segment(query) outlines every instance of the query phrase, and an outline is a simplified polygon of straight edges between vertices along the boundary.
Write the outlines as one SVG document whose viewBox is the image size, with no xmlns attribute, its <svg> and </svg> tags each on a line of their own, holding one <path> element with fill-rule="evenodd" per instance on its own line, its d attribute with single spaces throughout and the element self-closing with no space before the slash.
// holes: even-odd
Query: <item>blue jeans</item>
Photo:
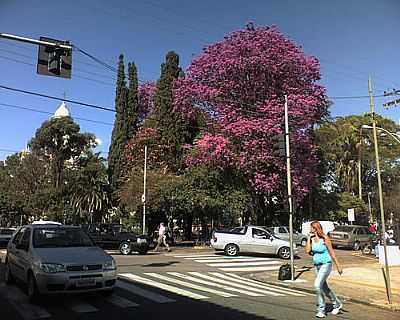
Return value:
<svg viewBox="0 0 400 320">
<path fill-rule="evenodd" d="M 325 312 L 325 300 L 324 295 L 330 299 L 333 304 L 334 308 L 341 306 L 341 301 L 337 298 L 335 294 L 328 286 L 326 281 L 330 274 L 332 270 L 332 263 L 326 263 L 319 265 L 315 265 L 315 272 L 316 276 L 315 280 L 314 285 L 316 292 L 317 302 L 318 308 L 317 306 L 317 311 Z"/>
</svg>

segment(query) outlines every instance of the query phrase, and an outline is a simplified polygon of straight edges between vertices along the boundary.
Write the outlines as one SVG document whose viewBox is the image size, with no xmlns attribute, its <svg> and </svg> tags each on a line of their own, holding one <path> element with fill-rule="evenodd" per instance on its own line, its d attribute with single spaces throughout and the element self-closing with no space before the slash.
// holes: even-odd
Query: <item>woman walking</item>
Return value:
<svg viewBox="0 0 400 320">
<path fill-rule="evenodd" d="M 325 309 L 325 300 L 324 295 L 330 299 L 333 304 L 332 314 L 337 315 L 340 311 L 343 305 L 332 290 L 328 287 L 327 280 L 332 270 L 332 263 L 333 261 L 339 274 L 342 274 L 343 270 L 337 259 L 332 246 L 330 238 L 324 234 L 321 224 L 317 221 L 312 221 L 310 228 L 310 233 L 308 236 L 307 243 L 305 249 L 307 253 L 312 255 L 315 268 L 316 280 L 315 278 L 314 286 L 316 291 L 317 303 L 318 304 L 316 318 L 322 318 L 326 316 Z"/>
</svg>

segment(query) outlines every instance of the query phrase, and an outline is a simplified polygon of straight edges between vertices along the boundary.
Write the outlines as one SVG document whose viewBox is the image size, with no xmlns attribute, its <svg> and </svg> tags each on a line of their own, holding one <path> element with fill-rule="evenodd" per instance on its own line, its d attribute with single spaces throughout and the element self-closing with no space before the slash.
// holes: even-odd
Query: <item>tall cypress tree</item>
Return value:
<svg viewBox="0 0 400 320">
<path fill-rule="evenodd" d="M 179 65 L 179 56 L 173 51 L 166 54 L 166 62 L 161 65 L 161 74 L 157 85 L 154 102 L 155 104 L 155 109 L 153 115 L 153 122 L 151 126 L 156 127 L 161 135 L 162 143 L 168 145 L 171 151 L 171 155 L 176 161 L 179 154 L 180 147 L 183 141 L 183 130 L 181 121 L 178 115 L 173 110 L 173 86 L 174 80 L 178 78 L 182 71 Z"/>
<path fill-rule="evenodd" d="M 139 122 L 138 97 L 138 81 L 137 68 L 133 62 L 128 64 L 128 71 L 129 85 L 127 101 L 127 106 L 125 110 L 125 127 L 126 141 L 130 140 L 134 135 L 137 130 Z"/>
<path fill-rule="evenodd" d="M 117 81 L 116 86 L 116 90 L 115 105 L 116 115 L 112 134 L 112 138 L 109 150 L 108 163 L 108 169 L 109 181 L 113 191 L 115 192 L 118 188 L 118 184 L 121 174 L 122 165 L 121 165 L 124 148 L 126 141 L 125 118 L 125 111 L 127 103 L 128 89 L 126 85 L 124 59 L 123 55 L 120 55 L 119 57 Z"/>
</svg>

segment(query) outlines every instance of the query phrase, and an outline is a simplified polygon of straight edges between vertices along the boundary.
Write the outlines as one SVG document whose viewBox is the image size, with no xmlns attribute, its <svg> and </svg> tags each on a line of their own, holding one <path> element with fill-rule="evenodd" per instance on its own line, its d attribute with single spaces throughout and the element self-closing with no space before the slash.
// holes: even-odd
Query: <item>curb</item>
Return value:
<svg viewBox="0 0 400 320">
<path fill-rule="evenodd" d="M 359 304 L 375 307 L 382 309 L 389 310 L 396 312 L 400 312 L 400 305 L 384 305 L 376 303 L 369 301 L 361 300 L 354 298 L 342 295 L 341 297 L 346 301 Z M 308 293 L 315 294 L 315 291 L 311 289 L 300 287 L 290 284 L 286 285 L 288 286 L 282 286 L 292 289 L 294 289 Z M 278 282 L 276 282 L 265 280 L 259 280 L 261 279 L 255 277 L 254 274 L 247 274 L 247 276 L 253 280 L 256 280 L 263 283 L 273 285 L 282 285 Z"/>
</svg>

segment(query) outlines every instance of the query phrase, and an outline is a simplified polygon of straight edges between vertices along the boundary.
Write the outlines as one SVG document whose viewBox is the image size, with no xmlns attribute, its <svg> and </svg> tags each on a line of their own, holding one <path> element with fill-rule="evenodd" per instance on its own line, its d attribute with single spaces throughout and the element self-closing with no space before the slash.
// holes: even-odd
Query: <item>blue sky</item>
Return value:
<svg viewBox="0 0 400 320">
<path fill-rule="evenodd" d="M 0 0 L 0 32 L 35 38 L 42 36 L 70 41 L 77 46 L 114 66 L 120 53 L 125 54 L 126 61 L 134 61 L 138 67 L 140 80 L 158 79 L 160 66 L 167 52 L 174 49 L 180 56 L 182 65 L 185 69 L 194 57 L 200 54 L 203 47 L 221 39 L 226 33 L 242 28 L 249 20 L 258 25 L 277 25 L 278 29 L 303 48 L 306 54 L 316 56 L 321 62 L 322 83 L 331 97 L 361 96 L 368 94 L 367 81 L 369 73 L 373 79 L 375 94 L 382 94 L 385 89 L 400 89 L 400 74 L 399 59 L 400 1 L 394 0 L 325 1 L 311 0 L 307 1 L 285 0 L 272 1 L 206 0 L 201 1 L 161 0 L 132 1 L 124 0 L 103 1 L 99 0 L 38 1 L 26 0 Z M 110 108 L 114 108 L 115 74 L 77 52 L 73 56 L 73 79 L 69 80 L 36 75 L 37 46 L 0 39 L 0 85 L 8 86 L 62 97 L 65 92 L 67 99 L 78 100 Z M 50 115 L 11 108 L 1 104 L 8 104 L 37 109 L 46 112 L 54 112 L 59 102 L 26 95 L 16 94 L 0 88 L 0 149 L 21 150 L 34 134 L 36 130 Z M 369 109 L 369 99 L 333 99 L 334 103 L 330 110 L 333 116 L 366 113 Z M 77 120 L 83 131 L 92 132 L 104 142 L 97 150 L 108 151 L 113 126 Z M 69 104 L 73 117 L 90 119 L 113 124 L 115 114 Z M 386 111 L 382 106 L 387 98 L 376 98 L 377 112 L 398 122 L 400 118 L 400 106 Z M 5 158 L 9 153 L 0 150 L 0 160 Z"/>
</svg>

